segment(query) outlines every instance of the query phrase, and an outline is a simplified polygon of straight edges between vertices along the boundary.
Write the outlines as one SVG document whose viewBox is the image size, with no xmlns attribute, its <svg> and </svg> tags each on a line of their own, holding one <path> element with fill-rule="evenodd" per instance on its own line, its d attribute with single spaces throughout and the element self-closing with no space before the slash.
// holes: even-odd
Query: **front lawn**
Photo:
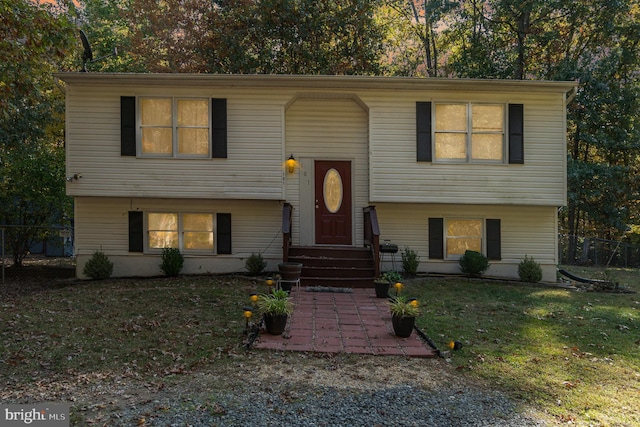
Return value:
<svg viewBox="0 0 640 427">
<path fill-rule="evenodd" d="M 242 310 L 252 292 L 266 290 L 260 282 L 238 276 L 196 277 L 76 282 L 67 286 L 48 286 L 28 292 L 4 293 L 0 306 L 0 400 L 5 401 L 37 401 L 41 398 L 71 400 L 74 424 L 89 424 L 96 411 L 112 403 L 95 402 L 99 408 L 88 408 L 89 395 L 79 396 L 77 389 L 101 395 L 111 386 L 111 396 L 128 396 L 119 387 L 129 380 L 154 393 L 185 378 L 189 382 L 202 373 L 220 375 L 216 387 L 235 390 L 257 366 L 279 363 L 277 355 L 257 350 L 246 353 L 241 345 L 244 326 Z M 472 379 L 503 390 L 557 422 L 584 425 L 640 426 L 640 294 L 589 293 L 520 283 L 429 277 L 405 281 L 405 293 L 422 301 L 422 314 L 417 323 L 444 352 L 450 340 L 459 340 L 464 346 L 445 355 L 446 360 L 419 360 L 410 366 L 428 371 L 447 370 L 452 377 Z M 337 364 L 369 363 L 382 373 L 392 364 L 400 369 L 407 364 L 399 359 L 384 357 L 311 358 L 287 356 L 286 369 L 334 369 Z M 618 281 L 638 291 L 637 271 L 615 270 Z M 573 271 L 578 274 L 591 275 L 595 272 Z"/>
<path fill-rule="evenodd" d="M 427 279 L 414 283 L 412 290 L 425 306 L 419 324 L 444 351 L 449 340 L 459 340 L 463 345 L 463 349 L 447 354 L 453 367 L 463 375 L 485 380 L 536 406 L 560 422 L 572 422 L 581 425 L 610 425 L 623 426 L 640 425 L 640 294 L 583 292 L 515 283 L 511 284 L 477 280 Z M 639 291 L 638 270 L 609 270 L 607 275 L 629 289 Z M 595 278 L 603 275 L 595 269 L 568 268 L 578 275 Z"/>
</svg>

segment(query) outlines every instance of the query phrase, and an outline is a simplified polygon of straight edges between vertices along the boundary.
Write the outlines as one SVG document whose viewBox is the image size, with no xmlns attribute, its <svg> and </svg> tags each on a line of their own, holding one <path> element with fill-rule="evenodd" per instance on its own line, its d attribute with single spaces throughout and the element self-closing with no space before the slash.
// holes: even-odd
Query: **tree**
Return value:
<svg viewBox="0 0 640 427">
<path fill-rule="evenodd" d="M 444 27 L 444 21 L 448 18 L 449 14 L 457 8 L 458 2 L 443 0 L 390 0 L 379 9 L 378 13 L 386 31 L 384 43 L 386 48 L 386 70 L 393 75 L 420 75 L 432 77 L 438 76 L 441 63 L 439 51 L 445 48 L 442 44 L 440 34 L 440 28 Z"/>
<path fill-rule="evenodd" d="M 133 0 L 129 2 L 108 0 L 116 6 L 119 32 L 126 35 L 124 42 L 128 46 L 124 57 L 134 59 L 121 62 L 121 71 L 133 71 L 132 66 L 153 72 L 185 72 L 321 74 L 379 74 L 382 46 L 382 30 L 374 19 L 379 0 L 230 0 L 213 2 L 204 0 L 169 0 L 159 3 L 154 0 Z M 99 6 L 98 0 L 86 0 L 88 25 L 107 26 L 108 20 L 102 21 L 92 18 L 97 14 L 100 19 L 107 18 L 111 12 Z M 105 30 L 94 27 L 94 33 L 105 35 Z"/>
<path fill-rule="evenodd" d="M 68 205 L 65 193 L 63 140 L 64 136 L 63 97 L 53 78 L 53 72 L 67 65 L 75 38 L 69 18 L 73 10 L 47 5 L 39 6 L 27 0 L 0 0 L 0 13 L 4 23 L 0 30 L 0 163 L 0 224 L 26 226 L 13 230 L 18 232 L 8 233 L 7 239 L 13 253 L 15 263 L 20 265 L 29 245 L 40 230 L 36 227 L 49 225 L 65 212 Z"/>
</svg>

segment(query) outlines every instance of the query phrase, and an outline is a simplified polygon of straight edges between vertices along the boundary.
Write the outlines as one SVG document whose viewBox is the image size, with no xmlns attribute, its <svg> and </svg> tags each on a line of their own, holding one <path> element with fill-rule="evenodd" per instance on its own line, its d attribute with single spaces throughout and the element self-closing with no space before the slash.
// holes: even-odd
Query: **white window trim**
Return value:
<svg viewBox="0 0 640 427">
<path fill-rule="evenodd" d="M 191 255 L 217 255 L 217 217 L 216 212 L 210 211 L 179 211 L 168 209 L 158 209 L 144 212 L 143 230 L 144 234 L 144 253 L 153 254 L 161 254 L 164 248 L 151 248 L 149 245 L 149 223 L 148 218 L 150 214 L 160 213 L 165 214 L 172 214 L 174 213 L 178 215 L 178 248 L 181 253 Z M 192 249 L 184 249 L 184 237 L 183 239 L 184 230 L 182 227 L 182 218 L 183 214 L 208 214 L 212 215 L 213 229 L 213 236 L 214 240 L 212 250 Z"/>
<path fill-rule="evenodd" d="M 443 101 L 433 102 L 432 115 L 432 155 L 433 163 L 471 164 L 488 164 L 497 165 L 508 164 L 508 154 L 507 150 L 508 144 L 508 104 L 497 102 L 459 102 L 453 101 L 449 102 Z M 499 105 L 503 107 L 502 152 L 502 160 L 492 160 L 472 159 L 471 155 L 472 151 L 472 137 L 474 133 L 472 131 L 472 107 L 475 105 Z M 437 116 L 436 115 L 437 105 L 462 105 L 466 106 L 467 112 L 467 127 L 466 131 L 436 131 Z M 436 135 L 439 133 L 454 133 L 466 135 L 466 159 L 440 159 L 436 157 Z M 478 132 L 475 134 L 496 134 L 499 132 Z"/>
<path fill-rule="evenodd" d="M 487 250 L 486 245 L 486 217 L 444 217 L 443 230 L 443 235 L 444 251 L 443 255 L 445 260 L 452 261 L 457 261 L 461 258 L 463 254 L 455 255 L 452 256 L 448 255 L 448 232 L 447 234 L 448 226 L 448 222 L 451 220 L 480 220 L 482 229 L 481 232 L 481 254 L 486 255 Z"/>
<path fill-rule="evenodd" d="M 168 159 L 202 159 L 211 158 L 212 152 L 212 129 L 213 125 L 212 120 L 212 102 L 211 98 L 201 97 L 181 97 L 159 96 L 141 96 L 136 98 L 136 147 L 137 157 L 145 158 Z M 168 155 L 149 153 L 143 153 L 142 148 L 142 114 L 141 101 L 145 99 L 172 99 L 172 154 Z M 192 154 L 179 154 L 178 149 L 178 144 L 177 105 L 179 100 L 206 100 L 208 105 L 208 150 L 207 154 L 198 155 Z M 181 128 L 190 128 L 185 126 L 181 126 Z"/>
</svg>

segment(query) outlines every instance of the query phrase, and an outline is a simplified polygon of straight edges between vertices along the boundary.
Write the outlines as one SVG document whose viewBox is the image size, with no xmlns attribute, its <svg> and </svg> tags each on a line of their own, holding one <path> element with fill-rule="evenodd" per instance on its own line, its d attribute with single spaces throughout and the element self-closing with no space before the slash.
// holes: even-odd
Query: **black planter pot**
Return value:
<svg viewBox="0 0 640 427">
<path fill-rule="evenodd" d="M 406 338 L 410 336 L 414 328 L 415 321 L 415 317 L 404 317 L 392 315 L 392 324 L 394 331 L 395 335 L 399 337 Z"/>
<path fill-rule="evenodd" d="M 268 313 L 264 315 L 265 326 L 267 331 L 268 332 L 273 335 L 280 335 L 284 332 L 288 318 L 288 314 L 280 314 L 282 315 L 274 314 L 268 314 Z"/>
<path fill-rule="evenodd" d="M 281 281 L 280 284 L 281 289 L 288 293 L 290 293 L 292 289 L 293 282 L 289 281 Z"/>
<path fill-rule="evenodd" d="M 377 298 L 387 298 L 390 287 L 390 283 L 388 282 L 375 281 L 374 283 L 376 295 Z"/>
</svg>

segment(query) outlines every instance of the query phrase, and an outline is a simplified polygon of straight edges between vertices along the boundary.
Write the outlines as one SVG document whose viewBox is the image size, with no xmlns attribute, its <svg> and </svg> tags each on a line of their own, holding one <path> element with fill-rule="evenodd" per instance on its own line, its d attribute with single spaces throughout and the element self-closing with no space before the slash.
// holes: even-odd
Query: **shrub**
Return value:
<svg viewBox="0 0 640 427">
<path fill-rule="evenodd" d="M 389 283 L 394 284 L 399 281 L 403 279 L 400 273 L 396 271 L 389 271 L 382 274 L 382 275 L 380 279 Z"/>
<path fill-rule="evenodd" d="M 164 248 L 162 254 L 162 262 L 160 266 L 163 273 L 168 276 L 173 277 L 178 276 L 184 264 L 184 257 L 177 248 Z"/>
<path fill-rule="evenodd" d="M 473 276 L 477 276 L 481 275 L 488 269 L 490 265 L 487 257 L 476 251 L 467 250 L 464 254 L 459 260 L 459 264 L 461 269 L 463 273 Z"/>
<path fill-rule="evenodd" d="M 403 270 L 407 275 L 414 276 L 417 272 L 418 267 L 419 263 L 419 257 L 417 253 L 408 247 L 406 247 L 404 251 L 401 255 L 402 257 L 402 264 Z"/>
<path fill-rule="evenodd" d="M 536 262 L 533 258 L 529 258 L 526 254 L 525 257 L 519 264 L 518 267 L 518 274 L 521 281 L 536 283 L 542 280 L 542 270 L 540 264 Z"/>
<path fill-rule="evenodd" d="M 253 253 L 245 260 L 245 267 L 248 271 L 250 275 L 255 276 L 260 274 L 267 266 L 267 262 L 263 259 L 262 255 L 258 253 L 258 254 Z"/>
<path fill-rule="evenodd" d="M 101 251 L 96 251 L 88 261 L 85 265 L 83 270 L 83 274 L 88 277 L 95 280 L 106 279 L 112 276 L 113 270 L 113 264 L 105 254 Z"/>
</svg>

